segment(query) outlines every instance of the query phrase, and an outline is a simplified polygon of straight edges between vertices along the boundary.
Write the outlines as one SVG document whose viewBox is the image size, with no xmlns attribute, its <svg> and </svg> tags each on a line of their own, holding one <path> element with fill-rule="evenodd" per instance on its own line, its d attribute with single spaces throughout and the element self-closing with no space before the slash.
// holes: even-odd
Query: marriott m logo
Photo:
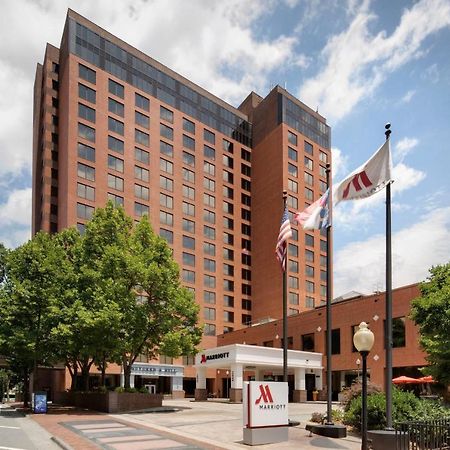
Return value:
<svg viewBox="0 0 450 450">
<path fill-rule="evenodd" d="M 363 187 L 362 188 L 361 184 L 365 187 L 367 188 L 373 185 L 371 181 L 368 177 L 366 172 L 362 170 L 362 172 L 355 174 L 351 180 L 348 183 L 343 192 L 343 199 L 346 199 L 349 195 L 350 189 L 353 184 L 354 187 L 356 192 L 361 191 Z"/>
<path fill-rule="evenodd" d="M 260 385 L 259 388 L 261 396 L 255 401 L 256 406 L 257 405 L 262 401 L 265 403 L 273 403 L 273 400 L 271 392 L 269 387 L 267 384 L 266 386 Z"/>
</svg>

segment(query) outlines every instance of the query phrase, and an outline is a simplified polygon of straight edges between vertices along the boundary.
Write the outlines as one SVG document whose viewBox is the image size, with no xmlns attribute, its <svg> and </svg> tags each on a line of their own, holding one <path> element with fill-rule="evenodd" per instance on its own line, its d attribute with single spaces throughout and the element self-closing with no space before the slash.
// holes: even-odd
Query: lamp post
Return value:
<svg viewBox="0 0 450 450">
<path fill-rule="evenodd" d="M 357 382 L 360 382 L 360 367 L 361 361 L 359 358 L 356 360 L 357 370 Z"/>
<path fill-rule="evenodd" d="M 229 398 L 229 380 L 228 376 L 229 374 L 229 370 L 226 370 L 226 398 L 230 399 Z"/>
<path fill-rule="evenodd" d="M 374 335 L 365 322 L 361 322 L 358 329 L 353 336 L 353 342 L 356 349 L 360 352 L 362 359 L 362 406 L 361 423 L 362 441 L 361 450 L 367 450 L 367 357 L 374 343 Z"/>
</svg>

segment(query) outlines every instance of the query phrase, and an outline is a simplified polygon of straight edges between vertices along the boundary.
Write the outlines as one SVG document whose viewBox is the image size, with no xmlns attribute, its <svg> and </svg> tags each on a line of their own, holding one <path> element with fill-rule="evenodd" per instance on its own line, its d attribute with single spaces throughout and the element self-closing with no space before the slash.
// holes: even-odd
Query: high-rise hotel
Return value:
<svg viewBox="0 0 450 450">
<path fill-rule="evenodd" d="M 237 109 L 69 9 L 60 48 L 47 44 L 43 65 L 37 65 L 34 93 L 33 177 L 33 234 L 40 230 L 56 232 L 70 226 L 84 227 L 96 208 L 105 206 L 108 199 L 124 207 L 126 213 L 137 220 L 147 213 L 156 232 L 167 240 L 180 267 L 183 284 L 194 292 L 201 309 L 201 320 L 204 324 L 203 347 L 216 346 L 216 335 L 272 318 L 280 318 L 282 311 L 282 272 L 274 254 L 283 208 L 282 190 L 288 190 L 287 203 L 291 214 L 308 206 L 326 190 L 326 164 L 330 162 L 330 130 L 325 119 L 277 85 L 264 99 L 252 91 Z M 326 236 L 317 231 L 305 232 L 294 223 L 288 253 L 288 311 L 293 315 L 322 303 L 326 294 Z"/>
</svg>

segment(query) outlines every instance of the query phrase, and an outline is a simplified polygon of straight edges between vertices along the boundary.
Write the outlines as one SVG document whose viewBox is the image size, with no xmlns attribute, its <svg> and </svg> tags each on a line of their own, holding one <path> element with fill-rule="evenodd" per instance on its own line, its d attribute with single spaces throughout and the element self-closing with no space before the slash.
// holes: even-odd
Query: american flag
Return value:
<svg viewBox="0 0 450 450">
<path fill-rule="evenodd" d="M 284 271 L 286 270 L 287 248 L 287 240 L 292 236 L 292 232 L 290 224 L 288 212 L 287 208 L 285 208 L 281 221 L 281 225 L 276 247 L 276 255 L 281 265 L 282 270 Z"/>
</svg>

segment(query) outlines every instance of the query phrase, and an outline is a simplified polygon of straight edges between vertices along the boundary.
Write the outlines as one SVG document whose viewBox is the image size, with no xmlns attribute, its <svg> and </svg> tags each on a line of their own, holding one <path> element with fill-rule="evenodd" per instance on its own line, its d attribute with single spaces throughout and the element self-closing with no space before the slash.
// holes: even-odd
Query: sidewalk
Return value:
<svg viewBox="0 0 450 450">
<path fill-rule="evenodd" d="M 87 450 L 100 448 L 121 450 L 169 448 L 186 449 L 245 449 L 250 447 L 242 443 L 242 405 L 219 402 L 220 401 L 194 402 L 187 399 L 181 400 L 164 400 L 165 413 L 156 409 L 151 412 L 110 415 L 68 408 L 50 408 L 48 415 L 33 415 L 32 418 L 56 438 L 69 445 L 74 450 Z M 309 434 L 304 428 L 313 411 L 323 412 L 327 409 L 325 404 L 311 403 L 289 405 L 289 419 L 300 421 L 300 426 L 289 428 L 289 441 L 282 443 L 254 446 L 250 448 L 270 450 L 287 449 L 336 449 L 359 450 L 361 445 L 360 438 L 353 436 L 337 440 Z"/>
</svg>

